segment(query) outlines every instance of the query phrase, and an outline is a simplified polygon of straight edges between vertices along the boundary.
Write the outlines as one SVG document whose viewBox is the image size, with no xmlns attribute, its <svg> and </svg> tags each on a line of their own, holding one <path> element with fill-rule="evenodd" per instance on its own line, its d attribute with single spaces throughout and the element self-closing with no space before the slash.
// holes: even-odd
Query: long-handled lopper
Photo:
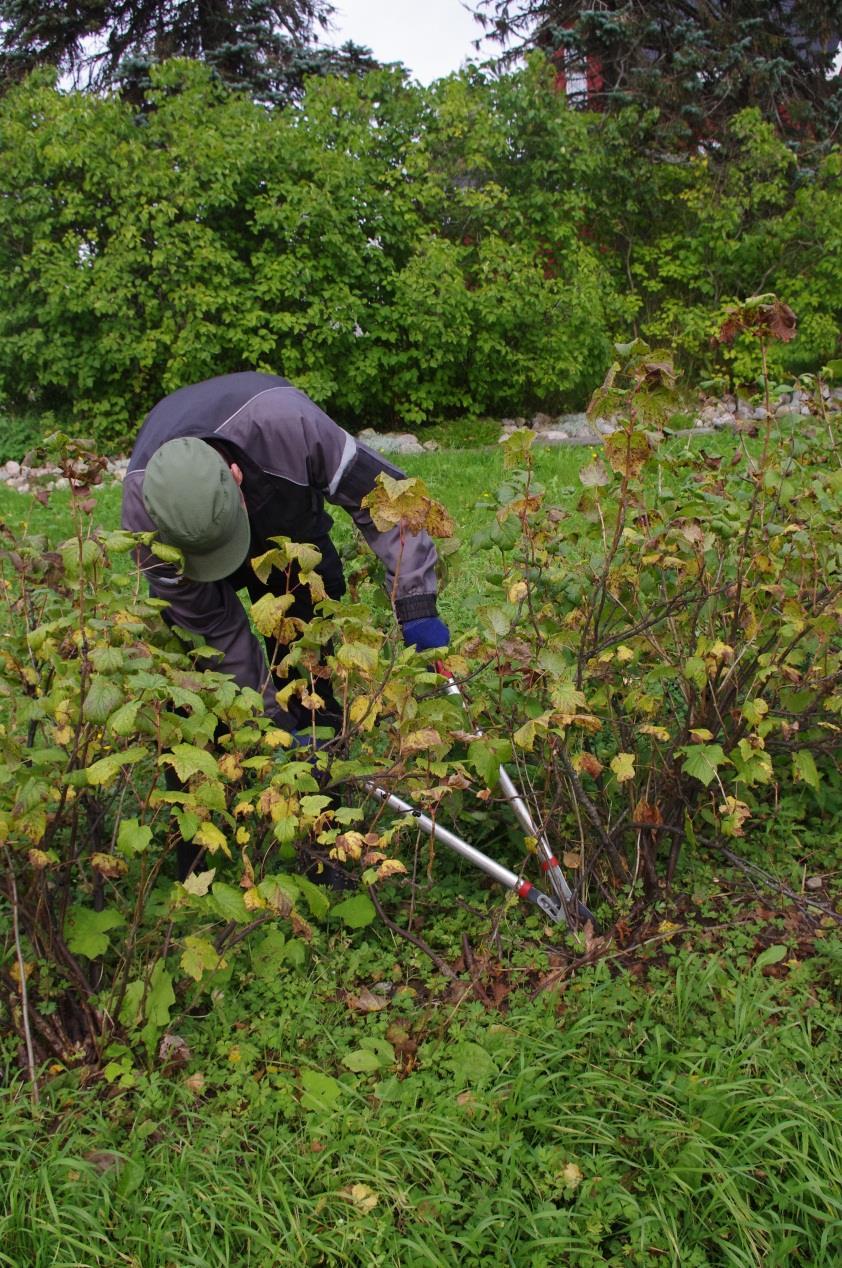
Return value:
<svg viewBox="0 0 842 1268">
<path fill-rule="evenodd" d="M 526 803 L 503 765 L 498 769 L 501 790 L 526 834 L 536 840 L 542 868 L 554 893 L 550 896 L 464 840 L 403 799 L 371 783 L 367 785 L 368 790 L 383 803 L 401 814 L 413 816 L 421 827 L 438 840 L 524 900 L 536 905 L 552 921 L 570 926 L 587 921 L 595 922 L 592 913 L 573 893 L 544 834 L 537 830 Z M 463 699 L 460 689 L 444 666 L 440 663 L 435 667 L 448 681 L 448 693 Z"/>
</svg>

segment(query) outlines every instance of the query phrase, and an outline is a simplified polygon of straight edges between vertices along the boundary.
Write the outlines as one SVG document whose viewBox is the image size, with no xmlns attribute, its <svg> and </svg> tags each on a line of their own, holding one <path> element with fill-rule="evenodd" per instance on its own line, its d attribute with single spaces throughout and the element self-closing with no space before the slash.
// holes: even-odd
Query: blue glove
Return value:
<svg viewBox="0 0 842 1268">
<path fill-rule="evenodd" d="M 431 616 L 408 621 L 402 625 L 402 632 L 404 640 L 407 646 L 413 646 L 420 652 L 447 647 L 450 640 L 450 636 L 448 628 L 438 616 Z"/>
</svg>

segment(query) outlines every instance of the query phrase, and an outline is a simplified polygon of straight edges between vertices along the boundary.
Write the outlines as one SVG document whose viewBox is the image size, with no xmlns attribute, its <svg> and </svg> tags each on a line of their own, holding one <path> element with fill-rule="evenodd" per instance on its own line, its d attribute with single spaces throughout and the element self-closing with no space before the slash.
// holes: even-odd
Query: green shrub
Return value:
<svg viewBox="0 0 842 1268">
<path fill-rule="evenodd" d="M 713 456 L 693 445 L 661 451 L 658 446 L 676 404 L 670 359 L 638 342 L 624 346 L 590 410 L 618 414 L 621 428 L 604 440 L 604 454 L 580 471 L 581 491 L 562 506 L 549 506 L 531 468 L 532 432 L 516 432 L 506 443 L 509 477 L 497 496 L 497 516 L 473 541 L 500 563 L 486 573 L 496 596 L 478 609 L 483 649 L 494 668 L 494 688 L 483 713 L 489 749 L 474 748 L 474 767 L 492 779 L 501 744 L 531 771 L 542 816 L 571 867 L 611 888 L 641 879 L 650 901 L 674 877 L 682 846 L 742 837 L 793 787 L 819 788 L 832 771 L 842 699 L 842 560 L 837 529 L 842 483 L 835 445 L 838 415 L 827 419 L 820 398 L 813 418 L 768 419 L 755 440 L 739 433 L 732 454 Z M 769 297 L 731 312 L 730 325 L 767 344 L 778 329 L 779 305 Z"/>
</svg>

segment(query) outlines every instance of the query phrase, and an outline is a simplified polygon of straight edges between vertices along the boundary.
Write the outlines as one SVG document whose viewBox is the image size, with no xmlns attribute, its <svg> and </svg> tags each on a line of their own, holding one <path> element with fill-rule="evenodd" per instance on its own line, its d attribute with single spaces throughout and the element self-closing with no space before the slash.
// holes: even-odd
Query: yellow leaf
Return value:
<svg viewBox="0 0 842 1268">
<path fill-rule="evenodd" d="M 563 862 L 565 867 L 572 869 L 577 868 L 581 866 L 581 859 L 580 854 L 572 851 L 565 851 L 563 854 Z"/>
<path fill-rule="evenodd" d="M 710 648 L 708 654 L 718 660 L 721 660 L 727 663 L 731 663 L 734 654 L 733 647 L 719 640 L 717 640 Z"/>
<path fill-rule="evenodd" d="M 352 830 L 341 834 L 336 838 L 334 846 L 330 851 L 330 856 L 344 862 L 350 859 L 356 861 L 361 858 L 366 842 L 364 836 L 360 832 Z"/>
<path fill-rule="evenodd" d="M 355 725 L 360 725 L 365 732 L 373 730 L 381 706 L 378 701 L 366 695 L 356 697 L 352 702 L 349 711 L 350 722 Z"/>
<path fill-rule="evenodd" d="M 361 1213 L 366 1214 L 375 1208 L 380 1198 L 369 1186 L 359 1183 L 342 1188 L 339 1192 L 340 1196 L 351 1202 Z"/>
<path fill-rule="evenodd" d="M 116 879 L 127 874 L 128 865 L 125 859 L 105 853 L 95 853 L 90 856 L 90 863 L 94 870 L 109 879 Z"/>
<path fill-rule="evenodd" d="M 271 749 L 281 746 L 288 748 L 293 744 L 293 736 L 288 731 L 278 728 L 271 728 L 263 735 L 263 742 Z"/>
<path fill-rule="evenodd" d="M 230 853 L 225 836 L 218 827 L 208 820 L 200 825 L 193 839 L 195 844 L 203 846 L 212 854 L 221 849 L 230 858 Z"/>
<path fill-rule="evenodd" d="M 235 838 L 238 845 L 247 845 L 251 838 L 251 834 L 249 830 L 243 826 L 240 826 L 236 832 Z"/>
<path fill-rule="evenodd" d="M 580 1185 L 583 1179 L 583 1174 L 580 1168 L 576 1164 L 571 1162 L 566 1164 L 561 1174 L 565 1186 L 570 1189 L 575 1189 Z"/>
<path fill-rule="evenodd" d="M 528 591 L 528 587 L 526 582 L 522 580 L 518 580 L 511 585 L 508 591 L 508 601 L 513 604 L 517 604 L 527 597 Z"/>
<path fill-rule="evenodd" d="M 412 732 L 401 739 L 401 753 L 418 752 L 424 752 L 442 742 L 441 736 L 438 731 L 432 728 L 425 728 Z"/>
<path fill-rule="evenodd" d="M 611 760 L 610 766 L 617 779 L 618 783 L 622 783 L 634 778 L 635 774 L 635 758 L 634 754 L 628 753 L 620 753 Z"/>
<path fill-rule="evenodd" d="M 391 876 L 399 874 L 406 874 L 407 870 L 405 866 L 400 860 L 394 859 L 387 859 L 377 868 L 377 875 L 378 879 L 385 879 Z"/>
<path fill-rule="evenodd" d="M 694 741 L 703 742 L 707 742 L 712 741 L 714 737 L 712 732 L 705 728 L 693 728 L 688 732 Z"/>
<path fill-rule="evenodd" d="M 225 754 L 219 760 L 218 764 L 221 774 L 227 779 L 234 781 L 239 779 L 243 773 L 243 769 L 238 760 L 233 754 Z"/>
<path fill-rule="evenodd" d="M 251 911 L 268 908 L 268 904 L 265 898 L 262 897 L 256 888 L 251 888 L 246 890 L 243 896 L 243 903 L 247 910 Z"/>
<path fill-rule="evenodd" d="M 191 895 L 201 897 L 207 894 L 215 876 L 216 869 L 211 869 L 198 873 L 192 873 L 186 877 L 182 884 L 185 891 Z"/>
<path fill-rule="evenodd" d="M 666 728 L 648 724 L 642 725 L 639 729 L 642 734 L 650 735 L 654 738 L 661 741 L 668 741 L 670 738 L 670 733 Z"/>
<path fill-rule="evenodd" d="M 621 644 L 616 651 L 616 658 L 621 663 L 625 663 L 633 659 L 635 654 L 633 650 L 627 646 Z"/>
</svg>

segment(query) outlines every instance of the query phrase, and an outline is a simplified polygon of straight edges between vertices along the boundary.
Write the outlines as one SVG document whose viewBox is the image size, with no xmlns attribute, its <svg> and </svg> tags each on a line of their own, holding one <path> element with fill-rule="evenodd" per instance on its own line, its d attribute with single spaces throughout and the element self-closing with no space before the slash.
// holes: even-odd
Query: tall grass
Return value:
<svg viewBox="0 0 842 1268">
<path fill-rule="evenodd" d="M 285 1265 L 573 1265 L 837 1265 L 841 1245 L 842 1107 L 828 1012 L 804 1008 L 812 996 L 805 979 L 781 982 L 692 955 L 672 975 L 653 970 L 645 986 L 610 977 L 604 964 L 557 995 L 520 1003 L 504 1018 L 464 1005 L 447 1033 L 426 1035 L 411 1075 L 350 1076 L 326 1054 L 381 1028 L 381 1018 L 356 1018 L 322 1007 L 320 1033 L 317 997 L 298 990 L 299 1015 L 286 1025 L 282 1053 L 273 1053 L 260 998 L 250 993 L 238 1000 L 239 1038 L 262 1049 L 251 1075 L 197 1107 L 181 1082 L 154 1076 L 143 1095 L 103 1103 L 93 1089 L 69 1095 L 61 1116 L 36 1122 L 16 1116 L 9 1101 L 0 1126 L 0 1172 L 3 1188 L 0 1265 L 54 1268 Z M 333 1111 L 306 1111 L 297 1101 L 298 1070 L 313 1066 L 342 1076 L 343 1097 Z M 207 1019 L 203 1033 L 206 1059 L 226 1025 Z M 274 1057 L 292 1082 L 270 1091 Z"/>
</svg>

